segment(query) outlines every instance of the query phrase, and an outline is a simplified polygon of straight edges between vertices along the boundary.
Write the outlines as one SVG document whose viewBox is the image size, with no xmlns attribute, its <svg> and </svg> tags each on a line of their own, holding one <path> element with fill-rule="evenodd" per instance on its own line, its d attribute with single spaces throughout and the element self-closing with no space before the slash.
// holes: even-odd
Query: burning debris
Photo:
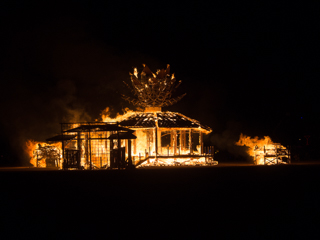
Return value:
<svg viewBox="0 0 320 240">
<path fill-rule="evenodd" d="M 62 154 L 62 150 L 61 143 L 56 143 L 50 144 L 43 142 L 37 142 L 32 140 L 28 140 L 26 144 L 26 150 L 31 159 L 30 162 L 34 167 L 61 167 Z"/>
<path fill-rule="evenodd" d="M 289 150 L 285 147 L 278 143 L 273 143 L 269 136 L 265 136 L 264 139 L 259 139 L 258 137 L 252 138 L 248 136 L 241 134 L 239 141 L 235 144 L 241 146 L 248 146 L 248 151 L 247 149 L 248 154 L 254 158 L 254 163 L 258 165 L 266 165 L 285 164 L 291 162 L 291 155 Z"/>
</svg>

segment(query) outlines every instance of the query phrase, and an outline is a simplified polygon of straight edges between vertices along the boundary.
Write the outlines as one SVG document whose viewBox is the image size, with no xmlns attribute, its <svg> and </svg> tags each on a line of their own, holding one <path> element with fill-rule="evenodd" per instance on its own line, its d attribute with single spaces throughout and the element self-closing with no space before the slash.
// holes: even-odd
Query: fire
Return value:
<svg viewBox="0 0 320 240">
<path fill-rule="evenodd" d="M 119 122 L 125 119 L 130 116 L 134 113 L 134 111 L 129 109 L 130 108 L 126 108 L 122 111 L 124 111 L 124 114 L 117 113 L 117 116 L 115 118 L 111 118 L 110 116 L 111 114 L 110 109 L 108 106 L 107 108 L 103 110 L 101 114 L 102 120 L 104 122 Z"/>
<path fill-rule="evenodd" d="M 102 122 L 74 123 L 61 123 L 61 135 L 48 139 L 52 141 L 61 141 L 60 145 L 31 141 L 27 141 L 27 151 L 34 166 L 51 166 L 55 164 L 61 166 L 61 146 L 63 142 L 63 169 L 82 169 L 126 167 L 131 168 L 132 162 L 137 166 L 143 163 L 147 164 L 188 165 L 195 165 L 218 164 L 213 160 L 214 154 L 213 148 L 204 147 L 203 135 L 210 133 L 211 129 L 195 120 L 178 113 L 166 111 L 162 112 L 162 107 L 171 106 L 183 98 L 186 94 L 173 98 L 173 94 L 182 82 L 175 79 L 175 75 L 170 73 L 170 65 L 168 64 L 166 69 L 158 69 L 155 74 L 143 63 L 143 70 L 139 73 L 137 68 L 133 68 L 133 73 L 129 73 L 131 82 L 129 84 L 124 82 L 134 95 L 133 97 L 122 95 L 124 99 L 128 101 L 137 107 L 136 112 L 127 108 L 123 110 L 123 114 L 118 114 L 113 118 L 109 107 L 102 111 L 101 116 Z M 117 123 L 117 131 L 108 128 L 109 123 Z M 121 133 L 121 142 L 112 136 L 115 132 Z M 122 149 L 117 149 L 120 145 Z"/>
<path fill-rule="evenodd" d="M 27 140 L 25 150 L 28 155 L 30 158 L 30 163 L 35 167 L 45 167 L 48 165 L 48 161 L 51 160 L 55 161 L 55 160 L 59 161 L 62 157 L 62 145 L 60 142 L 58 143 L 49 144 L 45 142 L 41 142 L 32 140 Z M 56 165 L 60 165 L 60 161 L 59 163 L 58 161 Z"/>
<path fill-rule="evenodd" d="M 142 130 L 137 130 L 135 133 L 137 137 L 136 144 L 136 150 L 133 155 L 134 156 L 141 156 L 145 157 L 145 154 L 146 150 L 149 151 L 147 145 L 147 141 L 139 141 L 139 139 L 143 139 L 146 140 L 147 136 L 146 132 Z"/>
<path fill-rule="evenodd" d="M 138 77 L 138 73 L 137 68 L 134 68 L 134 74 L 137 79 Z"/>
<path fill-rule="evenodd" d="M 236 145 L 241 146 L 247 146 L 248 148 L 247 153 L 254 158 L 255 163 L 259 165 L 271 165 L 279 163 L 286 163 L 282 161 L 282 157 L 289 158 L 289 153 L 287 149 L 285 147 L 278 143 L 274 143 L 269 136 L 264 136 L 264 138 L 260 139 L 256 136 L 257 137 L 252 138 L 241 133 L 240 138 L 238 142 L 236 142 Z"/>
</svg>

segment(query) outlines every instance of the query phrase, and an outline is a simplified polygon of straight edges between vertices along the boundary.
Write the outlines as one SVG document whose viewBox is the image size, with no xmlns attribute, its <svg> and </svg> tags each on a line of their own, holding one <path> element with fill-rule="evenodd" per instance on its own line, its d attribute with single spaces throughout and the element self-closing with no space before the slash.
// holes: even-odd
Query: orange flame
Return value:
<svg viewBox="0 0 320 240">
<path fill-rule="evenodd" d="M 253 138 L 252 138 L 241 133 L 240 138 L 238 142 L 236 142 L 236 145 L 241 146 L 245 146 L 249 147 L 248 151 L 247 152 L 250 156 L 254 156 L 254 149 L 256 146 L 261 147 L 265 146 L 266 145 L 273 144 L 273 143 L 270 137 L 265 135 L 263 139 L 259 139 L 257 136 Z"/>
<path fill-rule="evenodd" d="M 45 143 L 47 142 L 43 142 L 35 141 L 30 139 L 28 140 L 27 141 L 25 147 L 25 151 L 28 155 L 30 158 L 30 162 L 35 168 L 37 165 L 37 156 L 36 151 L 38 148 L 40 144 L 41 147 L 50 146 L 51 146 L 61 152 L 62 152 L 62 145 L 60 142 L 51 144 Z M 47 159 L 43 158 L 38 162 L 38 166 L 41 167 L 46 167 L 46 160 Z"/>
<path fill-rule="evenodd" d="M 117 113 L 117 116 L 114 118 L 110 117 L 111 113 L 110 109 L 108 106 L 106 109 L 102 111 L 101 115 L 103 123 L 104 122 L 119 122 L 127 118 L 133 114 L 134 114 L 134 111 L 129 109 L 130 108 L 126 108 L 122 111 L 124 111 L 124 114 Z"/>
<path fill-rule="evenodd" d="M 263 159 L 264 152 L 263 148 L 270 150 L 274 152 L 276 151 L 276 145 L 280 146 L 280 149 L 286 149 L 285 147 L 279 144 L 273 142 L 269 136 L 264 136 L 264 138 L 260 139 L 256 136 L 257 137 L 252 138 L 241 133 L 239 141 L 235 143 L 236 145 L 241 146 L 246 146 L 250 148 L 246 152 L 251 156 L 256 158 L 256 163 L 260 165 L 264 164 Z"/>
</svg>

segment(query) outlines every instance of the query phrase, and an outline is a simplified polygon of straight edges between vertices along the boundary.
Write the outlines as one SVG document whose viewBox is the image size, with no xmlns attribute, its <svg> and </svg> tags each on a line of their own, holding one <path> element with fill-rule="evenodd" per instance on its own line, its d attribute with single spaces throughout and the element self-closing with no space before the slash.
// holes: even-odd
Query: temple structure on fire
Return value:
<svg viewBox="0 0 320 240">
<path fill-rule="evenodd" d="M 34 155 L 37 165 L 46 158 L 46 165 L 55 166 L 66 169 L 111 169 L 116 168 L 121 169 L 125 168 L 149 166 L 204 165 L 214 165 L 218 163 L 214 159 L 214 150 L 212 146 L 204 146 L 203 137 L 212 131 L 209 127 L 201 124 L 197 121 L 179 113 L 161 110 L 165 107 L 170 106 L 183 98 L 185 94 L 174 98 L 172 94 L 182 82 L 175 79 L 174 74 L 170 75 L 170 66 L 154 73 L 145 64 L 140 74 L 136 68 L 131 75 L 131 84 L 125 83 L 131 91 L 133 96 L 122 95 L 124 99 L 145 110 L 141 111 L 133 111 L 126 114 L 124 118 L 105 122 L 61 123 L 61 134 L 47 139 L 48 143 L 61 142 L 60 155 L 55 153 L 54 157 L 41 153 L 41 144 Z"/>
</svg>

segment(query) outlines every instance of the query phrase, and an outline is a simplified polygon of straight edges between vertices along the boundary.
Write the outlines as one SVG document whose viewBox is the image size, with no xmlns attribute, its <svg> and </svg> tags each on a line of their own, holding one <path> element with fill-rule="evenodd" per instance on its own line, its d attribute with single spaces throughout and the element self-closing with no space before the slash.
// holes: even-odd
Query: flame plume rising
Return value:
<svg viewBox="0 0 320 240">
<path fill-rule="evenodd" d="M 104 122 L 119 122 L 127 118 L 133 114 L 134 114 L 134 111 L 129 109 L 130 108 L 126 108 L 122 111 L 124 111 L 124 114 L 122 115 L 119 113 L 118 112 L 115 118 L 110 117 L 111 114 L 110 109 L 108 106 L 107 108 L 103 110 L 101 114 L 102 120 Z"/>
</svg>

